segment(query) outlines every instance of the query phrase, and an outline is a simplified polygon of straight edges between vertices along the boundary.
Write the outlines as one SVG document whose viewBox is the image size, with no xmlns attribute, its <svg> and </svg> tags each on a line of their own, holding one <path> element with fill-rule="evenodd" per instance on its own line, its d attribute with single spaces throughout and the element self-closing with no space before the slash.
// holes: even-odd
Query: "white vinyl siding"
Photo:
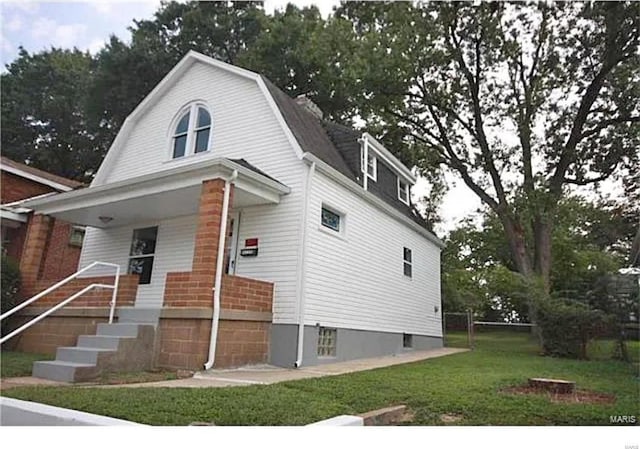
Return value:
<svg viewBox="0 0 640 449">
<path fill-rule="evenodd" d="M 154 225 L 158 225 L 158 232 L 153 267 L 150 284 L 138 286 L 138 294 L 136 300 L 136 307 L 161 307 L 163 302 L 166 273 L 170 272 L 191 270 L 196 227 L 196 216 L 185 216 L 162 220 L 156 223 L 144 223 L 109 229 L 87 228 L 87 232 L 79 263 L 80 269 L 95 261 L 115 263 L 120 265 L 122 274 L 126 274 L 129 260 L 129 250 L 134 229 Z M 94 270 L 90 275 L 107 274 L 114 273 L 104 270 Z"/>
<path fill-rule="evenodd" d="M 296 323 L 297 312 L 296 278 L 299 261 L 299 248 L 302 202 L 302 185 L 306 170 L 305 164 L 299 160 L 287 137 L 263 93 L 255 82 L 224 70 L 196 62 L 135 124 L 110 172 L 106 174 L 104 184 L 156 172 L 210 158 L 244 159 L 290 188 L 292 193 L 282 196 L 280 204 L 250 207 L 241 210 L 239 237 L 239 250 L 243 247 L 245 238 L 259 238 L 259 253 L 257 257 L 243 257 L 238 255 L 235 274 L 276 283 L 272 320 L 276 323 Z M 212 147 L 209 151 L 169 161 L 173 131 L 171 124 L 179 111 L 192 101 L 201 101 L 208 106 L 212 122 Z M 116 242 L 102 251 L 111 255 L 122 254 L 120 263 L 124 264 L 128 254 L 131 234 L 108 237 L 107 241 Z M 189 270 L 191 266 L 191 255 L 186 269 L 184 261 L 172 262 L 172 256 L 169 252 L 166 257 L 156 254 L 152 284 L 156 282 L 159 264 L 166 264 L 165 272 Z M 92 248 L 103 246 L 104 236 L 97 231 L 88 234 L 85 246 L 89 246 L 83 261 L 99 260 L 100 252 Z M 161 304 L 163 289 L 157 287 L 139 294 L 140 304 Z M 163 222 L 159 229 L 158 245 L 163 245 Z M 172 239 L 181 242 L 177 229 Z M 189 246 L 190 255 L 193 251 L 192 242 Z"/>
<path fill-rule="evenodd" d="M 418 335 L 441 336 L 440 295 L 440 250 L 420 234 L 333 181 L 320 172 L 315 173 L 309 207 L 306 290 L 305 324 L 332 327 L 404 333 Z M 348 211 L 349 231 L 343 239 L 333 238 L 318 229 L 322 204 L 329 198 L 332 204 Z M 410 283 L 402 271 L 404 247 L 412 249 L 413 274 Z"/>
</svg>

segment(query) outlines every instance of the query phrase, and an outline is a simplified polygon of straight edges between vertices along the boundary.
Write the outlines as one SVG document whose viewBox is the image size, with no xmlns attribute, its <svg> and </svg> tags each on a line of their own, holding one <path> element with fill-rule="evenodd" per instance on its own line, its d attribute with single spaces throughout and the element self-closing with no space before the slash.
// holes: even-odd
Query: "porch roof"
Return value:
<svg viewBox="0 0 640 449">
<path fill-rule="evenodd" d="M 21 205 L 40 213 L 53 216 L 69 222 L 102 228 L 115 227 L 137 222 L 146 222 L 166 218 L 198 213 L 201 185 L 203 181 L 213 179 L 229 179 L 235 170 L 239 176 L 233 181 L 235 188 L 232 207 L 243 207 L 264 204 L 278 204 L 282 195 L 290 193 L 290 188 L 243 160 L 234 160 L 223 158 L 202 161 L 112 183 L 24 201 Z"/>
</svg>

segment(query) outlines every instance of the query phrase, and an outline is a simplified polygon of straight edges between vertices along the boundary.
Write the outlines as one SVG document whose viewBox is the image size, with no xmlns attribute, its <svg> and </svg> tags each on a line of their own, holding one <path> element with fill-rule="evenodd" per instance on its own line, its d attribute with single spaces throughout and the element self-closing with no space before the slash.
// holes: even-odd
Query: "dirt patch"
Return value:
<svg viewBox="0 0 640 449">
<path fill-rule="evenodd" d="M 444 424 L 456 423 L 460 421 L 465 418 L 461 415 L 457 414 L 442 414 L 441 416 L 440 414 L 440 419 Z"/>
<path fill-rule="evenodd" d="M 614 395 L 586 390 L 576 390 L 570 393 L 549 392 L 527 385 L 510 387 L 501 390 L 502 393 L 520 395 L 534 395 L 547 397 L 551 402 L 556 403 L 593 404 L 611 404 L 615 402 L 616 398 Z"/>
</svg>

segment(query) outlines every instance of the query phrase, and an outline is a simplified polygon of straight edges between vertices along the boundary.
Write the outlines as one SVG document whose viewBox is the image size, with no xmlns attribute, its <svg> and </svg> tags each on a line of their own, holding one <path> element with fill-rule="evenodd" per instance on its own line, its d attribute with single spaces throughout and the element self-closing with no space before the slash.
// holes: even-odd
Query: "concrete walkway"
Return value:
<svg viewBox="0 0 640 449">
<path fill-rule="evenodd" d="M 192 378 L 147 383 L 95 386 L 101 388 L 129 388 L 152 387 L 175 388 L 205 388 L 272 384 L 285 381 L 344 374 L 425 360 L 468 351 L 468 349 L 454 348 L 443 348 L 427 351 L 413 351 L 397 355 L 355 360 L 293 369 L 283 368 L 267 365 L 252 366 L 233 369 L 215 369 L 196 373 Z"/>
<path fill-rule="evenodd" d="M 285 381 L 344 374 L 425 360 L 468 351 L 468 349 L 456 348 L 442 348 L 426 351 L 411 351 L 402 354 L 326 364 L 295 369 L 284 368 L 267 365 L 250 366 L 232 369 L 215 369 L 196 373 L 193 377 L 174 380 L 153 382 L 109 385 L 87 385 L 58 382 L 32 377 L 21 377 L 0 379 L 0 390 L 5 390 L 10 388 L 34 386 L 73 386 L 83 388 L 138 388 L 142 387 L 169 388 L 203 388 L 260 385 L 272 384 Z"/>
</svg>

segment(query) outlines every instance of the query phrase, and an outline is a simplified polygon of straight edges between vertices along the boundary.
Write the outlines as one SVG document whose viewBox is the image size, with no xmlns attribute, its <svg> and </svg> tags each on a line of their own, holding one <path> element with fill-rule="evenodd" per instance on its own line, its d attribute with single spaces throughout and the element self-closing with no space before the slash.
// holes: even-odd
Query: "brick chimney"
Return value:
<svg viewBox="0 0 640 449">
<path fill-rule="evenodd" d="M 303 107 L 317 118 L 322 121 L 323 116 L 323 112 L 312 100 L 308 98 L 306 94 L 300 94 L 295 98 L 295 102 L 299 105 Z"/>
</svg>

